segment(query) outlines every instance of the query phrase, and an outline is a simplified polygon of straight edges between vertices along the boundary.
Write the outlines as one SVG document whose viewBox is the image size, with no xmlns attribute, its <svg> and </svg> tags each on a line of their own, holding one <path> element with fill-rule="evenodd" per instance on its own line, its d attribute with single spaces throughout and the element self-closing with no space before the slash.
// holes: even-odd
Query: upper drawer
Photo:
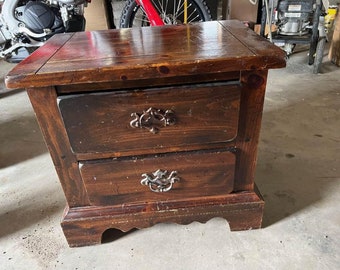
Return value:
<svg viewBox="0 0 340 270">
<path fill-rule="evenodd" d="M 74 153 L 110 153 L 114 156 L 119 156 L 123 153 L 131 151 L 143 153 L 149 153 L 151 148 L 154 152 L 162 148 L 162 152 L 175 150 L 184 146 L 198 147 L 203 144 L 231 141 L 237 134 L 240 99 L 240 84 L 217 83 L 211 84 L 185 86 L 140 90 L 121 91 L 67 96 L 59 97 L 59 107 Z"/>
</svg>

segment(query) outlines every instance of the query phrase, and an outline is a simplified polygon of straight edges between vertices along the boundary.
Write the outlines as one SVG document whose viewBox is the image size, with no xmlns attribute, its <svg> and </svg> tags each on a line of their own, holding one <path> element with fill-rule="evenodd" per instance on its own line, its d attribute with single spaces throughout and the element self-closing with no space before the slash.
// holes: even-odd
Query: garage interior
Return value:
<svg viewBox="0 0 340 270">
<path fill-rule="evenodd" d="M 59 223 L 66 202 L 57 175 L 46 147 L 26 92 L 21 89 L 8 91 L 4 84 L 4 77 L 14 65 L 0 60 L 0 264 L 3 269 L 186 269 L 338 269 L 340 264 L 340 213 L 338 203 L 340 188 L 339 164 L 340 160 L 340 69 L 329 60 L 328 56 L 329 42 L 326 47 L 320 74 L 313 74 L 312 67 L 307 64 L 308 49 L 302 45 L 287 59 L 287 68 L 269 71 L 262 124 L 255 181 L 260 189 L 265 201 L 265 209 L 262 229 L 230 233 L 226 219 L 213 218 L 205 224 L 194 222 L 188 225 L 158 224 L 150 228 L 123 233 L 113 230 L 103 234 L 103 244 L 89 247 L 69 248 Z"/>
</svg>

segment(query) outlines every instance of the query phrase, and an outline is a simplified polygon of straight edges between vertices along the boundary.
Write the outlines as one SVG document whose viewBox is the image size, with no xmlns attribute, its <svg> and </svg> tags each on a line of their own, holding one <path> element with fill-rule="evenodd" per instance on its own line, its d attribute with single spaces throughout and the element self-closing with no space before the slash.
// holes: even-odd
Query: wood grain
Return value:
<svg viewBox="0 0 340 270">
<path fill-rule="evenodd" d="M 69 245 L 72 247 L 100 244 L 102 239 L 102 235 L 107 229 L 114 228 L 126 232 L 135 228 L 141 229 L 146 228 L 161 222 L 166 223 L 189 224 L 194 221 L 204 223 L 215 217 L 225 218 L 228 222 L 231 230 L 248 230 L 260 228 L 262 221 L 264 202 L 261 196 L 256 192 L 244 192 L 209 198 L 209 200 L 202 200 L 194 205 L 177 206 L 173 207 L 166 204 L 160 204 L 154 205 L 150 203 L 144 205 L 144 211 L 138 211 L 125 207 L 123 215 L 120 207 L 112 208 L 114 207 L 96 207 L 65 209 L 65 215 L 62 222 L 62 227 Z"/>
<path fill-rule="evenodd" d="M 238 131 L 238 136 L 236 140 L 237 156 L 237 160 L 235 180 L 235 191 L 248 190 L 253 190 L 254 186 L 254 180 L 257 157 L 257 149 L 261 125 L 262 116 L 265 93 L 268 70 L 264 70 L 260 71 L 246 71 L 241 73 L 241 81 L 243 88 L 242 88 L 239 122 Z"/>
<path fill-rule="evenodd" d="M 188 224 L 194 221 L 205 222 L 214 217 L 222 217 L 228 220 L 231 230 L 245 230 L 261 227 L 264 202 L 254 183 L 258 145 L 268 69 L 285 67 L 285 55 L 283 51 L 257 35 L 238 21 L 222 21 L 197 24 L 87 32 L 54 36 L 41 48 L 13 69 L 6 78 L 7 86 L 12 88 L 25 87 L 27 90 L 66 197 L 67 203 L 62 222 L 62 228 L 70 246 L 80 246 L 100 243 L 103 232 L 111 228 L 127 231 L 136 228 L 145 228 L 160 222 L 175 222 L 181 224 Z M 171 110 L 175 116 L 174 125 L 159 126 L 157 132 L 151 133 L 148 129 L 131 127 L 130 121 L 150 108 L 163 111 Z M 156 193 L 140 183 L 144 173 L 151 174 L 158 169 L 177 172 L 180 179 L 167 193 Z"/>
<path fill-rule="evenodd" d="M 57 97 L 55 89 L 52 87 L 48 87 L 44 88 L 27 89 L 28 94 L 36 115 L 38 122 L 51 156 L 69 206 L 72 207 L 88 205 L 89 203 L 86 193 L 78 168 L 78 162 L 74 154 L 72 153 L 69 141 L 57 105 Z"/>
<path fill-rule="evenodd" d="M 64 85 L 94 82 L 117 82 L 144 79 L 157 79 L 200 74 L 211 74 L 241 70 L 247 70 L 276 68 L 285 66 L 285 56 L 284 52 L 245 27 L 238 21 L 220 22 L 212 21 L 198 24 L 144 28 L 136 28 L 120 30 L 111 30 L 75 33 L 71 36 L 57 35 L 51 39 L 30 59 L 12 70 L 5 79 L 8 88 L 36 87 L 54 85 Z M 39 68 L 35 67 L 33 73 L 30 62 L 39 63 Z M 62 39 L 68 40 L 64 45 L 59 44 Z M 37 62 L 38 57 L 42 59 Z"/>
<path fill-rule="evenodd" d="M 123 158 L 100 162 L 84 162 L 80 164 L 80 170 L 89 198 L 91 205 L 119 205 L 140 204 L 156 202 L 163 203 L 163 202 L 182 201 L 186 203 L 190 200 L 199 200 L 205 197 L 227 194 L 233 190 L 235 165 L 235 155 L 227 151 L 220 151 L 208 152 L 203 152 L 175 153 L 155 156 Z M 164 170 L 169 172 L 176 171 L 180 181 L 175 183 L 170 191 L 163 193 L 152 192 L 148 186 L 141 185 L 142 174 L 146 173 L 150 175 L 159 169 Z"/>
<path fill-rule="evenodd" d="M 202 144 L 211 144 L 231 141 L 237 136 L 237 131 L 240 97 L 240 84 L 224 84 L 209 84 L 139 90 L 125 91 L 106 93 L 98 93 L 60 97 L 59 106 L 72 148 L 75 153 L 91 153 L 93 158 L 98 157 L 98 153 L 109 153 L 113 156 L 123 156 L 125 152 L 134 151 L 135 153 L 146 154 L 162 149 L 163 152 L 170 152 L 174 148 L 192 145 L 199 149 Z M 129 123 L 135 118 L 130 115 L 135 112 L 141 114 L 149 108 L 174 111 L 176 124 L 160 128 L 156 135 L 144 128 L 132 128 Z M 88 154 L 87 159 L 92 157 Z"/>
</svg>

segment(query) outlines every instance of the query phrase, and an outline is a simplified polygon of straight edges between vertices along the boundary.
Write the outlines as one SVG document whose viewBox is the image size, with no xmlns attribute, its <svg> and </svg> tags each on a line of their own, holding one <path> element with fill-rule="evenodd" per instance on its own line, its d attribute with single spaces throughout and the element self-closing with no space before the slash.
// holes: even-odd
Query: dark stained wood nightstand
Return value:
<svg viewBox="0 0 340 270">
<path fill-rule="evenodd" d="M 228 220 L 231 230 L 246 230 L 261 227 L 264 202 L 254 184 L 257 149 L 268 69 L 285 67 L 285 53 L 237 21 L 213 21 L 199 24 L 72 33 L 54 36 L 43 46 L 14 68 L 7 76 L 6 83 L 9 88 L 26 88 L 64 191 L 68 203 L 62 221 L 62 228 L 70 246 L 82 246 L 100 243 L 103 232 L 112 227 L 126 232 L 133 228 L 144 228 L 160 222 L 172 222 L 187 224 L 194 221 L 205 222 L 214 217 L 222 217 Z"/>
</svg>

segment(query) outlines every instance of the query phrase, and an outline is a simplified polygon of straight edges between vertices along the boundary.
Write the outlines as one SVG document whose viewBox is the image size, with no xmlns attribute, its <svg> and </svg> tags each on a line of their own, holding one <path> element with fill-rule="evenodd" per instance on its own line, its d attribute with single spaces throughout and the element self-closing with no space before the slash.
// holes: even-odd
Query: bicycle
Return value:
<svg viewBox="0 0 340 270">
<path fill-rule="evenodd" d="M 122 10 L 119 27 L 123 28 L 153 26 L 159 26 L 171 24 L 186 24 L 195 22 L 210 21 L 211 17 L 210 11 L 205 1 L 206 0 L 127 0 Z"/>
</svg>

